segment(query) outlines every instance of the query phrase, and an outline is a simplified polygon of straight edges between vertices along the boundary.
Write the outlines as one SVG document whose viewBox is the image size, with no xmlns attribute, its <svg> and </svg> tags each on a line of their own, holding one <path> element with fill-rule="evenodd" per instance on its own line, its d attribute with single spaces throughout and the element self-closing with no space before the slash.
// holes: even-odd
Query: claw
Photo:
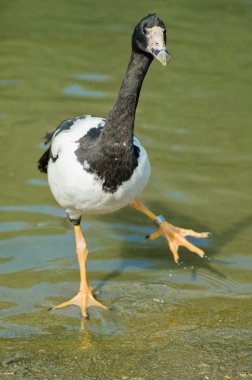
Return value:
<svg viewBox="0 0 252 380">
<path fill-rule="evenodd" d="M 153 240 L 154 240 L 160 236 L 161 236 L 162 232 L 161 233 L 160 229 L 148 235 L 148 239 Z"/>
</svg>

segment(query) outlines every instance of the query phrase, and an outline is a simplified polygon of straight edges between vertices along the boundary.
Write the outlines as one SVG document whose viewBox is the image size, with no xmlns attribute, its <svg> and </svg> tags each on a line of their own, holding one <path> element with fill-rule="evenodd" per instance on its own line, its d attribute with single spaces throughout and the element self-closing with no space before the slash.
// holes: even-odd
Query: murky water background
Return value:
<svg viewBox="0 0 252 380">
<path fill-rule="evenodd" d="M 1 318 L 0 331 L 2 350 L 1 378 L 52 378 L 109 379 L 248 379 L 252 377 L 250 341 L 251 335 L 251 267 L 252 262 L 251 159 L 251 126 L 252 4 L 251 0 L 209 1 L 157 1 L 155 5 L 150 0 L 101 3 L 97 1 L 26 1 L 20 2 L 0 2 L 1 57 L 0 62 L 0 125 L 1 221 L 0 225 L 1 273 Z M 154 9 L 168 24 L 168 47 L 173 58 L 166 69 L 156 62 L 152 64 L 144 84 L 137 115 L 136 133 L 148 151 L 152 165 L 152 177 L 142 199 L 157 213 L 162 213 L 174 224 L 214 233 L 207 241 L 194 241 L 206 250 L 208 258 L 202 259 L 185 251 L 181 252 L 182 265 L 176 267 L 163 239 L 151 242 L 143 238 L 155 228 L 144 217 L 129 209 L 105 216 L 83 220 L 90 249 L 88 267 L 90 284 L 99 292 L 99 297 L 112 311 L 90 310 L 90 321 L 81 321 L 78 309 L 65 309 L 56 313 L 46 311 L 53 305 L 69 298 L 77 291 L 79 277 L 75 253 L 72 227 L 51 196 L 45 177 L 36 170 L 36 162 L 42 152 L 42 137 L 62 120 L 80 114 L 106 115 L 114 101 L 129 59 L 131 31 L 142 16 Z"/>
</svg>

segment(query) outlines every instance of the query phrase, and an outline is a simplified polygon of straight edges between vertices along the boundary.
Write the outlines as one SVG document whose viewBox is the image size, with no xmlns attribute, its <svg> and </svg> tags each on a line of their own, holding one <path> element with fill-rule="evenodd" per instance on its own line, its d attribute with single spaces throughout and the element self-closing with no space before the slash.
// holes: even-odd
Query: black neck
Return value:
<svg viewBox="0 0 252 380">
<path fill-rule="evenodd" d="M 111 142 L 119 144 L 132 144 L 135 117 L 135 113 L 143 81 L 153 58 L 151 56 L 138 53 L 133 51 L 131 57 L 130 61 L 117 98 L 114 105 L 107 118 L 106 123 L 101 136 L 103 143 L 108 139 Z"/>
</svg>

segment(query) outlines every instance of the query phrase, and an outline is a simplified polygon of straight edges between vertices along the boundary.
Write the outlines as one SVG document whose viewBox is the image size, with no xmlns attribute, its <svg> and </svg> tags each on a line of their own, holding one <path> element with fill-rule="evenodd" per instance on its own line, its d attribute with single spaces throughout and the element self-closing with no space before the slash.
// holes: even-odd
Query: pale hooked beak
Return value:
<svg viewBox="0 0 252 380">
<path fill-rule="evenodd" d="M 156 26 L 155 26 L 151 28 L 145 28 L 145 33 L 146 31 L 148 41 L 148 45 L 147 49 L 153 56 L 155 58 L 163 65 L 167 65 L 168 61 L 169 63 L 170 57 L 168 51 L 167 51 L 164 39 L 164 29 L 160 27 Z"/>
<path fill-rule="evenodd" d="M 156 55 L 154 51 L 153 54 L 153 55 L 162 65 L 166 66 L 170 59 L 170 56 L 167 50 L 166 49 L 162 49 L 158 51 Z"/>
</svg>

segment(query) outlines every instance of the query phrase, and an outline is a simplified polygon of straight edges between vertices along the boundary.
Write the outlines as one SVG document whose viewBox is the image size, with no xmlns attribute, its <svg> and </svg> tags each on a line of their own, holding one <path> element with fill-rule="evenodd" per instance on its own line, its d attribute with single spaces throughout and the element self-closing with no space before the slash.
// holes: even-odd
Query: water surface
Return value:
<svg viewBox="0 0 252 380">
<path fill-rule="evenodd" d="M 52 198 L 45 177 L 36 170 L 36 163 L 43 150 L 43 135 L 57 126 L 61 120 L 81 114 L 106 115 L 116 96 L 130 55 L 130 37 L 133 27 L 142 16 L 153 10 L 153 3 L 149 1 L 101 4 L 96 1 L 45 1 L 41 3 L 27 1 L 1 3 L 0 118 L 0 166 L 1 178 L 0 261 L 1 311 L 0 332 L 2 351 L 1 378 L 70 378 L 74 372 L 79 379 L 248 379 L 252 376 L 250 342 L 251 334 L 251 266 L 252 262 L 251 161 L 251 84 L 252 1 L 158 1 L 155 10 L 168 24 L 167 43 L 172 59 L 166 69 L 154 61 L 144 83 L 137 114 L 136 133 L 148 151 L 152 166 L 152 176 L 141 199 L 155 212 L 165 214 L 168 220 L 177 225 L 212 232 L 211 238 L 203 241 L 192 240 L 206 251 L 207 257 L 202 259 L 186 251 L 181 251 L 181 265 L 175 265 L 164 240 L 148 242 L 143 238 L 155 228 L 142 216 L 127 208 L 111 215 L 84 219 L 83 224 L 90 249 L 88 264 L 89 280 L 102 302 L 111 307 L 112 311 L 90 310 L 90 321 L 82 321 L 77 309 L 71 308 L 56 312 L 47 312 L 50 307 L 71 297 L 78 289 L 78 269 L 75 256 L 73 230 L 63 211 Z"/>
</svg>

